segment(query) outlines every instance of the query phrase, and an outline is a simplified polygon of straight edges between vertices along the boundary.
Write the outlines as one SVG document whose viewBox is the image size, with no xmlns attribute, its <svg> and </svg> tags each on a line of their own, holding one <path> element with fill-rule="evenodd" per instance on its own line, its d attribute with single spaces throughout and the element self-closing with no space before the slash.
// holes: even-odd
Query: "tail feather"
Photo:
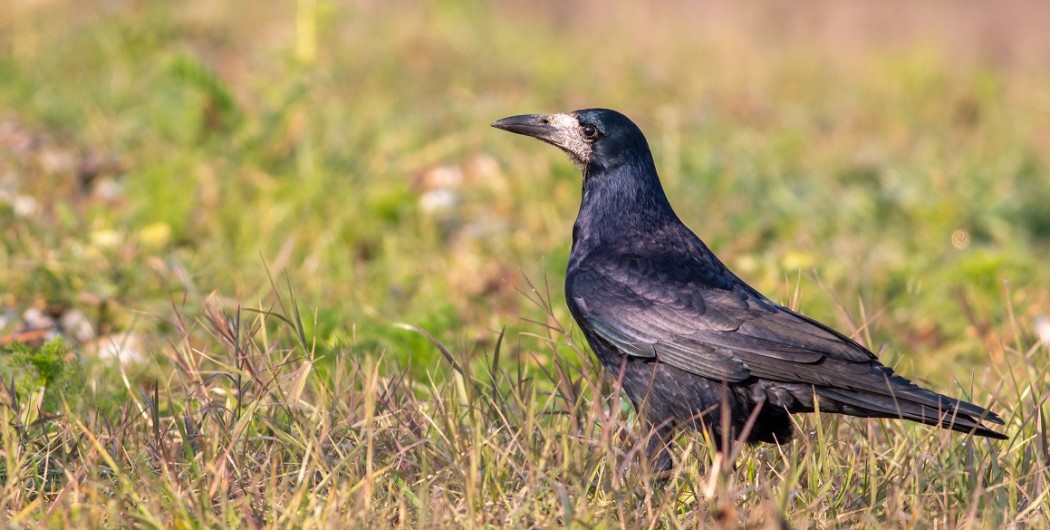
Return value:
<svg viewBox="0 0 1050 530">
<path fill-rule="evenodd" d="M 888 367 L 879 366 L 888 372 L 885 376 L 885 395 L 899 401 L 909 401 L 939 410 L 952 411 L 958 414 L 976 417 L 1002 425 L 1003 421 L 999 416 L 992 412 L 979 406 L 960 400 L 948 397 L 920 387 L 908 380 L 892 372 Z"/>
<path fill-rule="evenodd" d="M 987 421 L 998 424 L 1004 424 L 1003 420 L 994 413 L 976 405 L 937 394 L 920 388 L 909 383 L 909 386 L 889 395 L 880 395 L 843 389 L 824 387 L 817 387 L 816 392 L 820 397 L 833 402 L 832 407 L 842 408 L 844 413 L 864 417 L 901 418 L 929 425 L 996 439 L 1007 439 L 1007 436 L 983 426 L 982 422 Z"/>
</svg>

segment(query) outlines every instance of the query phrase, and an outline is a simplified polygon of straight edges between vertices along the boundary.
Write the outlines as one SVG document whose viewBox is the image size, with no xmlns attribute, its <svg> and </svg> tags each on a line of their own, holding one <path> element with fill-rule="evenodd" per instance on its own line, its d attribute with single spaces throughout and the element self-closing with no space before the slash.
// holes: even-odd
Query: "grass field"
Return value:
<svg viewBox="0 0 1050 530">
<path fill-rule="evenodd" d="M 800 13 L 792 3 L 670 2 L 649 10 L 634 2 L 385 2 L 314 0 L 279 3 L 11 0 L 0 12 L 0 523 L 9 527 L 329 528 L 366 527 L 777 528 L 781 519 L 796 528 L 1044 528 L 1050 525 L 1049 337 L 1039 342 L 1039 318 L 1050 313 L 1050 65 L 1045 11 L 1037 1 L 990 6 L 933 2 L 864 6 L 823 1 Z M 798 440 L 786 446 L 736 447 L 735 466 L 695 432 L 679 437 L 675 475 L 666 485 L 654 484 L 638 460 L 644 433 L 629 405 L 600 373 L 565 307 L 561 289 L 581 183 L 577 170 L 556 150 L 488 128 L 490 121 L 510 114 L 563 111 L 592 106 L 619 108 L 646 130 L 666 188 L 678 213 L 739 275 L 772 298 L 850 333 L 900 372 L 934 389 L 990 406 L 1006 419 L 1009 441 L 995 442 L 898 422 L 800 415 Z"/>
</svg>

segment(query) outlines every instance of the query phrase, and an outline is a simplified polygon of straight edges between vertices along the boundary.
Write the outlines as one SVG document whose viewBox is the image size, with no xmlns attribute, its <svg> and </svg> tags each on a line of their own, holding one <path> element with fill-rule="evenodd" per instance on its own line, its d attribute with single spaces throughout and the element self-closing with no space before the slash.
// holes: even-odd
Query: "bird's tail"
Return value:
<svg viewBox="0 0 1050 530">
<path fill-rule="evenodd" d="M 982 422 L 988 422 L 1003 425 L 1004 421 L 995 413 L 974 404 L 944 396 L 919 387 L 899 376 L 893 375 L 887 379 L 886 393 L 827 387 L 815 387 L 816 394 L 829 403 L 831 407 L 847 414 L 865 417 L 899 418 L 980 436 L 998 439 L 1009 439 L 1005 435 L 985 427 Z"/>
</svg>

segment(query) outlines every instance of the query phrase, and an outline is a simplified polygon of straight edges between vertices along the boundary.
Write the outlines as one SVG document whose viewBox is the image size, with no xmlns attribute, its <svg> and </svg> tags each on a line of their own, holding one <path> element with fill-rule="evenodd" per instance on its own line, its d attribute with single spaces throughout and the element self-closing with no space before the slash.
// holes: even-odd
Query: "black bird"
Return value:
<svg viewBox="0 0 1050 530">
<path fill-rule="evenodd" d="M 923 389 L 881 364 L 873 353 L 847 336 L 768 299 L 731 272 L 677 216 L 663 191 L 647 141 L 639 128 L 624 115 L 608 109 L 588 109 L 562 114 L 512 116 L 492 123 L 493 127 L 539 139 L 564 150 L 583 171 L 582 203 L 573 230 L 573 241 L 565 285 L 567 305 L 603 367 L 622 381 L 622 389 L 655 430 L 648 449 L 656 471 L 668 470 L 672 463 L 665 446 L 678 427 L 706 428 L 720 449 L 726 437 L 743 436 L 749 417 L 753 423 L 746 435 L 746 442 L 789 442 L 794 432 L 788 413 L 823 411 L 862 417 L 901 418 L 999 440 L 1007 437 L 980 424 L 984 421 L 1004 424 L 999 416 L 979 406 Z"/>
</svg>

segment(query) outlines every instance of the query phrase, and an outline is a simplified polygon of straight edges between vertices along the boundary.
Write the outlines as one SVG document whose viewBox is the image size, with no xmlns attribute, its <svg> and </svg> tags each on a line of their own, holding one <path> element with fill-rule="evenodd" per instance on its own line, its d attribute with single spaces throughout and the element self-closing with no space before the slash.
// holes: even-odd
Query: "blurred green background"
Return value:
<svg viewBox="0 0 1050 530">
<path fill-rule="evenodd" d="M 773 526 L 782 517 L 798 527 L 1046 527 L 1047 491 L 1050 310 L 1050 12 L 1044 1 L 705 2 L 301 0 L 277 1 L 0 0 L 0 526 L 208 528 L 412 526 L 552 528 Z M 489 128 L 501 116 L 601 106 L 623 111 L 645 130 L 674 208 L 736 273 L 767 295 L 859 338 L 904 375 L 944 393 L 987 405 L 1005 419 L 1009 441 L 980 440 L 904 422 L 800 416 L 795 443 L 746 449 L 726 460 L 694 432 L 679 437 L 676 476 L 665 490 L 634 464 L 646 430 L 594 367 L 563 303 L 562 284 L 581 187 L 579 171 L 555 148 Z M 433 342 L 409 327 L 424 328 L 465 370 L 457 375 Z"/>
<path fill-rule="evenodd" d="M 56 316 L 77 308 L 92 325 L 85 344 L 122 332 L 133 333 L 143 356 L 166 346 L 173 306 L 193 310 L 211 297 L 228 306 L 269 307 L 276 285 L 290 285 L 311 330 L 323 344 L 349 343 L 424 369 L 440 357 L 425 340 L 392 324 L 414 323 L 462 350 L 485 352 L 505 326 L 516 354 L 531 347 L 517 338 L 544 314 L 520 292 L 548 283 L 556 315 L 569 322 L 560 292 L 580 186 L 578 171 L 556 150 L 490 129 L 488 123 L 507 114 L 613 107 L 634 118 L 648 135 L 666 187 L 679 214 L 739 274 L 769 296 L 887 348 L 887 361 L 946 387 L 952 379 L 1003 361 L 1003 344 L 1033 335 L 1032 319 L 1050 310 L 1050 177 L 1046 171 L 1050 146 L 1050 14 L 1040 2 L 809 3 L 804 9 L 791 2 L 577 2 L 387 1 L 185 2 L 9 0 L 0 12 L 0 311 L 9 315 L 0 337 L 26 332 L 20 316 L 34 306 Z"/>
</svg>

